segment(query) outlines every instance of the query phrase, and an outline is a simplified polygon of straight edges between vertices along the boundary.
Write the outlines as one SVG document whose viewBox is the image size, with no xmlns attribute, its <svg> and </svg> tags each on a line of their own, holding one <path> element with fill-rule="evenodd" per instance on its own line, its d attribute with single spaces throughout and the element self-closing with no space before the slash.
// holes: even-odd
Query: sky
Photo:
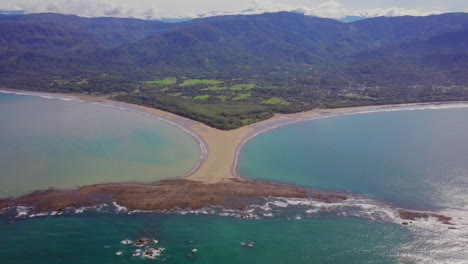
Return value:
<svg viewBox="0 0 468 264">
<path fill-rule="evenodd" d="M 462 0 L 234 0 L 123 0 L 0 0 L 0 10 L 22 10 L 28 13 L 52 12 L 56 13 L 73 14 L 88 17 L 108 16 L 117 17 L 128 17 L 148 19 L 175 18 L 191 18 L 230 14 L 252 14 L 268 12 L 289 11 L 299 12 L 308 15 L 333 18 L 342 18 L 346 16 L 362 16 L 366 17 L 412 15 L 417 16 L 453 12 L 468 12 L 468 0 Z"/>
</svg>

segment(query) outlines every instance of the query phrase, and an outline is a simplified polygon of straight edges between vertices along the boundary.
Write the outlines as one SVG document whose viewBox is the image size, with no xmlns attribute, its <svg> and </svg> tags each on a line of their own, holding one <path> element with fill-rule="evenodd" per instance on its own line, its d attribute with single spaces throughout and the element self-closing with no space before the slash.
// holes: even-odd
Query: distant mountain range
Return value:
<svg viewBox="0 0 468 264">
<path fill-rule="evenodd" d="M 468 99 L 468 13 L 454 13 L 421 17 L 405 17 L 350 18 L 346 23 L 331 19 L 306 16 L 296 13 L 281 12 L 256 15 L 240 15 L 211 17 L 172 23 L 123 18 L 83 18 L 78 16 L 54 14 L 0 15 L 0 85 L 16 88 L 52 91 L 66 91 L 100 93 L 127 93 L 127 100 L 136 90 L 145 95 L 143 82 L 171 77 L 177 78 L 177 84 L 169 85 L 156 96 L 155 91 L 147 92 L 158 98 L 158 106 L 168 100 L 177 105 L 182 101 L 200 104 L 197 95 L 207 95 L 212 98 L 202 104 L 239 104 L 262 105 L 262 111 L 295 111 L 315 107 L 440 100 Z M 246 98 L 229 102 L 220 91 L 208 90 L 203 87 L 181 90 L 178 84 L 187 78 L 221 80 L 224 84 L 253 83 L 257 85 Z M 269 97 L 280 98 L 290 103 L 272 106 L 260 103 Z"/>
</svg>

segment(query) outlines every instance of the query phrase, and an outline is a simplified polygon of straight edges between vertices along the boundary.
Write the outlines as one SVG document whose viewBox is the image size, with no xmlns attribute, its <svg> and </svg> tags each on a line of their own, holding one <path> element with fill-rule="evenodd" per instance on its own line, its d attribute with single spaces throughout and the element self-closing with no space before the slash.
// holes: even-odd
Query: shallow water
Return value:
<svg viewBox="0 0 468 264">
<path fill-rule="evenodd" d="M 241 154 L 239 168 L 241 175 L 251 178 L 272 180 L 331 190 L 343 190 L 355 192 L 378 199 L 392 202 L 402 206 L 421 209 L 449 208 L 468 209 L 468 139 L 468 109 L 445 109 L 440 110 L 408 111 L 351 115 L 310 121 L 277 129 L 258 136 L 246 145 Z"/>
<path fill-rule="evenodd" d="M 119 244 L 122 239 L 156 238 L 167 251 L 155 262 L 180 263 L 465 263 L 468 258 L 468 221 L 466 216 L 467 162 L 467 143 L 463 140 L 468 123 L 464 122 L 468 110 L 452 110 L 365 114 L 318 120 L 279 129 L 260 136 L 248 144 L 241 156 L 240 169 L 243 175 L 335 190 L 348 190 L 369 196 L 353 198 L 339 203 L 323 203 L 307 199 L 270 198 L 264 205 L 253 207 L 242 213 L 223 209 L 165 213 L 128 213 L 125 208 L 108 206 L 97 209 L 77 209 L 56 217 L 54 212 L 41 217 L 26 212 L 25 208 L 11 209 L 0 213 L 0 263 L 145 263 L 149 261 L 131 255 L 136 247 Z M 122 180 L 129 180 L 129 171 L 172 171 L 173 175 L 186 172 L 194 166 L 199 155 L 195 142 L 187 135 L 164 123 L 142 115 L 90 104 L 14 96 L 6 100 L 19 110 L 14 112 L 0 111 L 0 121 L 14 126 L 0 126 L 0 145 L 9 147 L 9 152 L 0 151 L 0 155 L 15 153 L 17 147 L 23 150 L 15 157 L 34 161 L 42 159 L 42 151 L 49 153 L 46 164 L 56 165 L 58 160 L 66 163 L 68 159 L 92 157 L 108 165 L 112 162 L 117 168 L 102 166 L 103 171 L 115 170 L 108 178 L 97 178 L 95 174 L 87 180 L 114 181 L 116 176 L 122 175 Z M 412 222 L 404 227 L 398 215 L 398 209 L 384 201 L 421 209 L 439 208 L 443 214 L 453 217 L 453 230 L 431 218 Z M 12 166 L 2 158 L 3 166 L 11 170 L 10 178 L 15 178 L 16 171 L 21 175 L 30 165 L 34 171 L 41 171 L 37 164 L 17 161 Z M 58 183 L 63 175 L 55 174 L 54 178 L 25 178 L 16 185 L 36 189 L 39 182 Z M 84 169 L 75 162 L 62 168 L 69 176 Z M 238 219 L 243 214 L 255 215 L 256 220 Z M 241 247 L 242 242 L 256 242 L 253 248 Z M 72 182 L 78 177 L 70 177 L 63 184 L 84 184 Z M 188 256 L 193 247 L 199 250 L 197 256 Z M 0 110 L 6 107 L 0 93 Z M 64 126 L 49 124 L 51 118 Z M 13 136 L 21 140 L 2 140 Z M 8 179 L 2 175 L 0 185 Z M 38 145 L 29 137 L 44 143 Z M 3 191 L 12 191 L 14 185 Z"/>
<path fill-rule="evenodd" d="M 56 99 L 46 99 L 38 97 L 0 93 L 0 197 L 19 195 L 33 190 L 51 187 L 72 187 L 80 185 L 108 182 L 133 181 L 154 181 L 162 179 L 183 176 L 197 165 L 200 154 L 198 144 L 191 136 L 167 123 L 139 113 L 112 108 L 86 102 L 65 101 Z"/>
</svg>

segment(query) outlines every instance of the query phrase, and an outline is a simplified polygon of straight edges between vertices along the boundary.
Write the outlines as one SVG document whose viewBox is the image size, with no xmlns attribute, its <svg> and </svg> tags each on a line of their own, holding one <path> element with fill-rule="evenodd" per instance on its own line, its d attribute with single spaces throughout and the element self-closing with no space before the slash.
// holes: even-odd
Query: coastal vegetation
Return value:
<svg viewBox="0 0 468 264">
<path fill-rule="evenodd" d="M 177 23 L 166 23 L 133 19 L 96 19 L 52 14 L 0 16 L 0 85 L 7 88 L 56 92 L 69 92 L 108 96 L 114 99 L 162 109 L 194 119 L 220 129 L 232 129 L 270 117 L 275 113 L 290 113 L 318 108 L 329 108 L 418 102 L 468 100 L 468 14 L 458 13 L 421 17 L 372 18 L 349 23 L 291 13 L 282 12 L 260 15 L 215 17 Z"/>
<path fill-rule="evenodd" d="M 262 101 L 263 104 L 270 104 L 274 105 L 278 104 L 283 105 L 289 105 L 290 103 L 286 101 L 285 100 L 280 98 L 275 97 L 273 98 L 272 98 Z"/>
<path fill-rule="evenodd" d="M 194 79 L 187 79 L 189 80 L 185 80 L 181 85 L 182 86 L 192 86 L 201 84 L 206 85 L 217 85 L 223 82 L 219 80 Z"/>
<path fill-rule="evenodd" d="M 242 100 L 243 100 L 248 98 L 251 97 L 251 93 L 249 92 L 247 93 L 243 93 L 239 94 L 231 100 L 235 101 Z"/>
<path fill-rule="evenodd" d="M 175 77 L 167 77 L 169 78 L 166 78 L 159 80 L 150 81 L 146 81 L 145 84 L 150 85 L 171 85 L 176 84 L 177 80 Z"/>
<path fill-rule="evenodd" d="M 205 100 L 209 98 L 211 96 L 209 95 L 197 95 L 199 96 L 195 96 L 194 99 L 203 100 Z"/>
</svg>

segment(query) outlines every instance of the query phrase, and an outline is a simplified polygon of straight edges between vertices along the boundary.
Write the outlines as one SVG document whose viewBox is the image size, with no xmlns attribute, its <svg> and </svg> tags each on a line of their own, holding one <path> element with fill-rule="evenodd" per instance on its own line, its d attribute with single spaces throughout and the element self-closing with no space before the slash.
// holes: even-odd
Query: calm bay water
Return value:
<svg viewBox="0 0 468 264">
<path fill-rule="evenodd" d="M 245 146 L 239 162 L 241 175 L 246 177 L 272 180 L 331 190 L 347 190 L 363 194 L 367 196 L 396 203 L 402 206 L 421 209 L 448 208 L 468 209 L 468 122 L 468 108 L 455 109 L 387 112 L 351 115 L 311 121 L 280 128 L 261 135 L 255 138 Z"/>
<path fill-rule="evenodd" d="M 60 100 L 0 93 L 0 197 L 19 195 L 33 190 L 51 187 L 71 187 L 94 183 L 128 181 L 152 181 L 168 178 L 182 176 L 196 166 L 200 155 L 198 144 L 187 133 L 164 122 L 138 113 L 110 108 L 90 103 L 64 101 Z"/>
<path fill-rule="evenodd" d="M 467 109 L 381 113 L 348 116 L 312 121 L 278 129 L 259 136 L 245 146 L 239 165 L 243 176 L 287 182 L 333 190 L 349 190 L 371 197 L 411 207 L 425 209 L 437 208 L 457 216 L 456 230 L 448 230 L 446 225 L 425 220 L 408 226 L 401 226 L 401 219 L 394 217 L 394 209 L 375 203 L 355 202 L 352 206 L 326 205 L 315 204 L 311 207 L 284 207 L 285 201 L 276 201 L 276 207 L 259 209 L 260 220 L 248 220 L 216 215 L 169 214 L 151 213 L 139 214 L 114 213 L 110 205 L 107 212 L 67 213 L 63 215 L 17 219 L 13 213 L 0 215 L 0 263 L 148 263 L 143 259 L 131 256 L 136 247 L 119 244 L 122 239 L 157 238 L 166 251 L 159 259 L 149 262 L 183 263 L 466 263 L 468 242 L 466 214 L 467 202 L 468 141 L 464 140 L 468 134 Z M 0 194 L 13 194 L 60 184 L 71 186 L 93 182 L 137 180 L 154 180 L 183 174 L 195 166 L 199 153 L 195 142 L 187 135 L 166 124 L 142 115 L 90 104 L 0 94 L 0 169 Z M 256 243 L 253 248 L 241 247 L 241 241 Z M 188 255 L 195 247 L 200 251 L 194 258 Z"/>
</svg>

